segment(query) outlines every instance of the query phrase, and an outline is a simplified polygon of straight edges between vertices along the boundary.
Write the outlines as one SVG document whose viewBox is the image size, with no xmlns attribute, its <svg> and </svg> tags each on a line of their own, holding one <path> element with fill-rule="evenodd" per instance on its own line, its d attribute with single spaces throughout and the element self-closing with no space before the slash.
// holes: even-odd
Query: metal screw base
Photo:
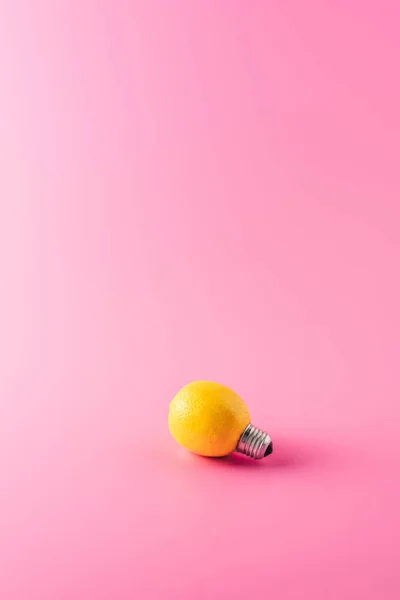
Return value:
<svg viewBox="0 0 400 600">
<path fill-rule="evenodd" d="M 237 445 L 236 451 L 257 460 L 259 460 L 271 454 L 273 450 L 273 446 L 271 438 L 267 433 L 257 428 L 251 424 L 249 424 L 244 431 Z"/>
</svg>

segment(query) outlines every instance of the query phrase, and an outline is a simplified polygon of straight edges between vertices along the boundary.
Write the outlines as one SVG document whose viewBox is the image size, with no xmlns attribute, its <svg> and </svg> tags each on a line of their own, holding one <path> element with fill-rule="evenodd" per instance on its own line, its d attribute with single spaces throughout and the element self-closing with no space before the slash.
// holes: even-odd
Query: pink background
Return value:
<svg viewBox="0 0 400 600">
<path fill-rule="evenodd" d="M 400 155 L 399 6 L 398 1 L 298 0 L 179 0 L 1 0 L 0 11 L 0 599 L 9 600 L 244 599 L 398 599 L 400 595 L 399 372 Z M 228 384 L 245 397 L 256 425 L 271 431 L 276 454 L 258 464 L 239 458 L 215 461 L 195 457 L 176 447 L 167 430 L 168 402 L 184 383 L 202 377 Z"/>
</svg>

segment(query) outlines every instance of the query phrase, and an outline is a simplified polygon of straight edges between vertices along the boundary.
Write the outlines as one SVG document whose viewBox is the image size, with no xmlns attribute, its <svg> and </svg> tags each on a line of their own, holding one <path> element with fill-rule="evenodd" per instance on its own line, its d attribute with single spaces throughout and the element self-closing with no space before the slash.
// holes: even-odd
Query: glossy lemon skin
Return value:
<svg viewBox="0 0 400 600">
<path fill-rule="evenodd" d="M 170 403 L 169 410 L 169 429 L 175 440 L 186 449 L 196 454 L 211 457 L 218 457 L 225 456 L 234 451 L 243 432 L 251 420 L 250 414 L 247 407 L 241 397 L 228 387 L 217 383 L 206 381 L 197 381 L 188 384 L 181 389 Z"/>
</svg>

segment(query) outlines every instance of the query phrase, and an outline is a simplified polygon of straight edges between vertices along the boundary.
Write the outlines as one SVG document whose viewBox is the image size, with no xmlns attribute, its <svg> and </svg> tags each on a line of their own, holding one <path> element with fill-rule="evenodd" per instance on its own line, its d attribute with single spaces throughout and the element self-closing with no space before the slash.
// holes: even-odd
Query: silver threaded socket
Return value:
<svg viewBox="0 0 400 600">
<path fill-rule="evenodd" d="M 251 424 L 249 424 L 244 431 L 237 445 L 236 450 L 237 452 L 245 455 L 257 460 L 259 460 L 271 454 L 273 450 L 273 446 L 271 438 L 267 433 L 257 428 Z"/>
</svg>

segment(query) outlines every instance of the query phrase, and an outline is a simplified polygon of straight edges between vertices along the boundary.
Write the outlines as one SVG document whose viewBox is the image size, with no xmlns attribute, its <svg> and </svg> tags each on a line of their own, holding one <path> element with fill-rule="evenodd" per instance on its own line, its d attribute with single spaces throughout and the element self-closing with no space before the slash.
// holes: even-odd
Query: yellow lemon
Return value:
<svg viewBox="0 0 400 600">
<path fill-rule="evenodd" d="M 249 410 L 240 396 L 224 385 L 207 381 L 196 381 L 187 385 L 180 390 L 170 404 L 169 411 L 169 428 L 172 435 L 177 442 L 190 451 L 203 456 L 216 457 L 225 456 L 234 451 L 242 434 L 251 421 Z"/>
</svg>

